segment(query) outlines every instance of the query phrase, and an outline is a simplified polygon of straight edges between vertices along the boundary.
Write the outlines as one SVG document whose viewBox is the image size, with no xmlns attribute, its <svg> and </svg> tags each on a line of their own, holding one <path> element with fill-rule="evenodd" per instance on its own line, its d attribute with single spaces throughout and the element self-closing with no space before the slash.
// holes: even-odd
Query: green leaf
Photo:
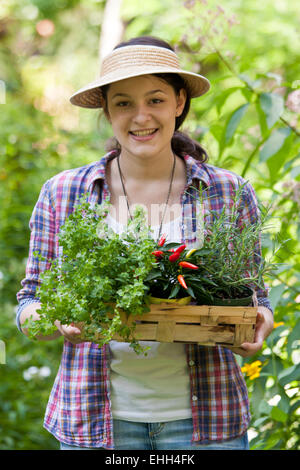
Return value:
<svg viewBox="0 0 300 470">
<path fill-rule="evenodd" d="M 288 355 L 292 355 L 291 354 L 294 349 L 298 349 L 300 346 L 300 319 L 295 326 L 292 331 L 289 335 L 288 339 L 287 348 Z"/>
<path fill-rule="evenodd" d="M 243 89 L 240 87 L 232 87 L 222 91 L 222 93 L 218 96 L 216 97 L 215 101 L 217 110 L 220 115 L 222 108 L 224 105 L 228 97 L 237 91 Z"/>
<path fill-rule="evenodd" d="M 280 170 L 284 164 L 284 163 L 289 157 L 294 145 L 295 136 L 292 131 L 286 139 L 282 147 L 278 152 L 268 159 L 266 163 L 268 167 L 272 184 L 276 184 L 278 180 L 279 174 L 281 177 Z"/>
<path fill-rule="evenodd" d="M 292 413 L 298 410 L 299 408 L 300 410 L 300 400 L 298 400 L 290 406 L 289 413 Z"/>
<path fill-rule="evenodd" d="M 266 139 L 269 133 L 269 131 L 268 127 L 266 123 L 266 117 L 260 106 L 259 100 L 257 100 L 255 104 L 256 109 L 258 117 L 258 119 L 260 127 L 261 134 L 264 140 L 265 139 Z"/>
<path fill-rule="evenodd" d="M 272 409 L 271 405 L 268 404 L 263 398 L 263 391 L 261 391 L 261 397 L 262 397 L 261 401 L 256 402 L 259 403 L 258 406 L 258 411 L 259 415 L 269 415 Z"/>
<path fill-rule="evenodd" d="M 193 290 L 189 285 L 187 288 L 187 291 L 189 294 L 190 295 L 194 298 L 195 298 L 195 294 Z"/>
<path fill-rule="evenodd" d="M 281 115 L 284 109 L 284 101 L 283 97 L 277 94 L 273 93 L 262 93 L 259 97 L 259 102 L 262 109 L 266 117 L 266 121 L 269 129 L 277 122 Z"/>
<path fill-rule="evenodd" d="M 277 343 L 277 342 L 281 337 L 281 333 L 287 329 L 287 327 L 283 325 L 281 325 L 273 330 L 266 340 L 267 344 L 271 347 L 275 344 Z"/>
<path fill-rule="evenodd" d="M 298 364 L 285 369 L 278 374 L 278 380 L 281 385 L 284 386 L 288 384 L 293 381 L 298 380 L 300 379 L 300 364 Z"/>
<path fill-rule="evenodd" d="M 149 273 L 145 279 L 145 281 L 149 281 L 155 279 L 159 279 L 161 276 L 161 272 L 159 271 L 154 271 L 153 269 L 153 271 Z"/>
<path fill-rule="evenodd" d="M 268 160 L 271 156 L 275 155 L 281 148 L 283 145 L 286 139 L 290 134 L 292 129 L 288 128 L 281 128 L 273 131 L 271 135 L 264 144 L 260 152 L 259 156 L 260 162 L 264 162 Z"/>
<path fill-rule="evenodd" d="M 284 389 L 281 389 L 281 391 L 279 391 L 281 398 L 277 405 L 279 409 L 288 414 L 290 409 L 290 398 L 285 394 Z"/>
<path fill-rule="evenodd" d="M 179 284 L 175 284 L 173 288 L 172 289 L 171 293 L 169 297 L 171 300 L 171 298 L 175 298 L 180 289 L 180 285 Z"/>
<path fill-rule="evenodd" d="M 249 106 L 249 103 L 246 103 L 233 112 L 229 119 L 225 132 L 225 142 L 227 143 L 230 141 L 234 134 L 242 118 L 247 110 Z"/>
<path fill-rule="evenodd" d="M 244 87 L 241 90 L 241 92 L 245 98 L 248 102 L 252 102 L 254 96 L 255 96 L 251 90 L 248 89 L 250 88 Z"/>
<path fill-rule="evenodd" d="M 219 144 L 221 144 L 224 134 L 224 126 L 219 123 L 215 123 L 210 126 L 210 133 L 212 134 Z"/>
<path fill-rule="evenodd" d="M 253 427 L 260 428 L 258 427 L 262 425 L 269 420 L 269 417 L 263 416 L 265 417 L 261 417 L 254 421 L 253 426 Z"/>
<path fill-rule="evenodd" d="M 278 421 L 284 423 L 287 421 L 288 415 L 282 410 L 277 407 L 273 407 L 271 413 L 271 417 L 276 421 Z"/>
<path fill-rule="evenodd" d="M 278 447 L 280 444 L 281 438 L 279 433 L 278 432 L 272 433 L 270 430 L 268 433 L 268 437 L 265 444 L 264 445 L 263 450 L 269 450 L 278 449 Z"/>
<path fill-rule="evenodd" d="M 271 306 L 274 311 L 278 303 L 282 297 L 283 292 L 284 292 L 286 287 L 284 284 L 280 284 L 280 285 L 272 287 L 269 294 L 269 298 L 271 305 Z"/>
<path fill-rule="evenodd" d="M 261 373 L 261 377 L 266 372 L 267 376 L 271 376 L 275 379 L 281 371 L 282 371 L 284 366 L 283 365 L 282 360 L 276 356 L 273 356 L 265 366 L 264 364 L 263 371 L 265 371 Z M 269 346 L 268 340 L 270 339 L 268 337 L 266 341 Z"/>
<path fill-rule="evenodd" d="M 287 161 L 284 166 L 284 170 L 285 172 L 289 171 L 293 171 L 290 169 L 292 168 L 294 163 L 299 161 L 300 155 L 300 153 L 297 154 L 297 155 Z M 296 166 L 295 168 L 297 168 Z"/>
</svg>

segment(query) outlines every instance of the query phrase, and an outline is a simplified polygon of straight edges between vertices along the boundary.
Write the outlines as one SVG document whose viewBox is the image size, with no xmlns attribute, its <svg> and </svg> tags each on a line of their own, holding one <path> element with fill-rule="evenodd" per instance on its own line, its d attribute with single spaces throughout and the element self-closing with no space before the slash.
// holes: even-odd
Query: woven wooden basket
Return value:
<svg viewBox="0 0 300 470">
<path fill-rule="evenodd" d="M 168 304 L 150 304 L 150 312 L 137 316 L 128 315 L 128 319 L 125 313 L 121 313 L 121 318 L 123 323 L 129 325 L 136 321 L 136 327 L 134 335 L 138 340 L 144 341 L 193 343 L 210 346 L 218 345 L 238 347 L 244 342 L 253 342 L 254 338 L 256 318 L 257 314 L 257 307 L 201 306 L 190 305 L 182 306 L 176 306 Z M 125 340 L 116 334 L 112 339 L 123 342 Z"/>
</svg>

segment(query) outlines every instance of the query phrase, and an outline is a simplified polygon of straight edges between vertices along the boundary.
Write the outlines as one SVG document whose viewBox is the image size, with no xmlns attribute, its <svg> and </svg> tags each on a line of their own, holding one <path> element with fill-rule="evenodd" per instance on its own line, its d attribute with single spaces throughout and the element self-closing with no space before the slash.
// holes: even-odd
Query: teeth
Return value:
<svg viewBox="0 0 300 470">
<path fill-rule="evenodd" d="M 140 131 L 130 132 L 133 134 L 137 136 L 144 136 L 152 134 L 157 130 L 155 128 L 154 130 L 150 130 Z"/>
</svg>

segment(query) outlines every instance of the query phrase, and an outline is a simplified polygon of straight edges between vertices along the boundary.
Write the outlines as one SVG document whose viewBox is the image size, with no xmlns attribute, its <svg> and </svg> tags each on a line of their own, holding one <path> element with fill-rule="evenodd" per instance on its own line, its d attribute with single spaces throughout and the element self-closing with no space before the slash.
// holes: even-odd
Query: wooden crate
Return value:
<svg viewBox="0 0 300 470">
<path fill-rule="evenodd" d="M 135 321 L 137 324 L 135 331 L 135 336 L 138 340 L 145 341 L 195 343 L 210 346 L 217 345 L 238 347 L 244 342 L 253 342 L 254 338 L 255 327 L 257 311 L 257 307 L 202 306 L 191 305 L 183 306 L 176 306 L 166 303 L 157 305 L 155 303 L 150 305 L 151 311 L 140 316 L 130 316 L 126 319 L 126 314 L 121 314 L 122 321 L 128 325 Z M 113 339 L 119 341 L 125 341 L 116 334 Z"/>
</svg>

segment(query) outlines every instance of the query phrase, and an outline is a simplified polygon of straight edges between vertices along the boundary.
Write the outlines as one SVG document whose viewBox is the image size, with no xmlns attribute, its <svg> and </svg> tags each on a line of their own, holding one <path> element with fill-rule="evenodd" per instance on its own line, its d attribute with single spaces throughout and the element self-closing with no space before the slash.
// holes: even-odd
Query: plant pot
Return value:
<svg viewBox="0 0 300 470">
<path fill-rule="evenodd" d="M 192 298 L 191 296 L 184 297 L 179 299 L 158 298 L 158 297 L 149 296 L 150 302 L 150 303 L 154 304 L 158 304 L 165 303 L 177 305 L 187 305 L 191 302 Z"/>
<path fill-rule="evenodd" d="M 198 299 L 197 300 L 197 304 L 200 305 L 205 305 L 226 306 L 252 306 L 254 302 L 253 295 L 253 291 L 249 289 L 249 295 L 246 296 L 241 298 L 230 298 L 228 299 L 224 298 L 222 299 L 218 297 L 213 297 L 213 299 L 211 299 L 211 297 L 202 296 Z"/>
</svg>

